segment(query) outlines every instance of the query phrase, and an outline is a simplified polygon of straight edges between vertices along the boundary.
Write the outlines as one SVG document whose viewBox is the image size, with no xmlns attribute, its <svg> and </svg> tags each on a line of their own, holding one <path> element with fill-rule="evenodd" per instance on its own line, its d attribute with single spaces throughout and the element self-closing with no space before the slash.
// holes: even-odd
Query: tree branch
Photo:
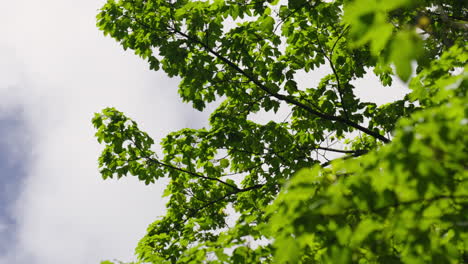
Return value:
<svg viewBox="0 0 468 264">
<path fill-rule="evenodd" d="M 281 20 L 276 26 L 273 31 L 273 33 L 275 33 L 279 26 L 283 24 L 285 21 L 286 20 L 298 11 L 299 11 L 304 7 L 307 5 L 309 5 L 311 1 L 307 1 L 295 9 L 290 12 L 285 18 L 281 19 Z M 312 8 L 316 7 L 319 3 L 321 3 L 320 1 L 316 1 L 311 7 Z M 279 13 L 278 16 L 279 18 Z"/>
<path fill-rule="evenodd" d="M 459 16 L 449 15 L 439 13 L 428 10 L 423 11 L 426 12 L 429 14 L 440 17 L 445 18 L 451 18 L 449 19 L 457 20 L 461 21 L 468 22 L 468 17 L 463 17 Z"/>
<path fill-rule="evenodd" d="M 321 150 L 329 151 L 333 152 L 342 153 L 351 154 L 355 155 L 359 153 L 360 155 L 364 154 L 368 152 L 367 150 L 344 150 L 331 148 L 325 147 L 316 147 L 316 149 Z"/>
<path fill-rule="evenodd" d="M 321 164 L 320 163 L 321 167 L 326 167 L 330 165 L 333 161 L 343 159 L 341 160 L 346 160 L 351 158 L 358 157 L 367 153 L 369 152 L 366 150 L 357 150 L 355 151 L 347 152 L 352 154 L 348 155 L 331 160 L 325 162 Z"/>
<path fill-rule="evenodd" d="M 284 101 L 288 103 L 296 106 L 310 113 L 311 114 L 327 120 L 332 121 L 339 122 L 354 128 L 379 140 L 385 143 L 389 143 L 391 141 L 389 139 L 381 135 L 377 132 L 373 131 L 354 122 L 348 119 L 332 115 L 327 114 L 317 111 L 313 109 L 307 105 L 298 101 L 292 96 L 288 96 L 271 91 L 270 89 L 263 84 L 257 79 L 252 76 L 231 61 L 226 58 L 211 48 L 205 43 L 201 41 L 197 38 L 188 35 L 175 28 L 169 28 L 173 31 L 172 33 L 178 34 L 182 36 L 193 43 L 199 44 L 206 50 L 220 60 L 245 77 L 260 88 L 262 90 L 271 96 L 281 101 Z M 133 17 L 124 14 L 125 17 L 132 19 L 142 26 L 151 30 L 155 30 L 150 26 Z"/>
<path fill-rule="evenodd" d="M 212 205 L 217 203 L 233 195 L 244 192 L 250 191 L 256 189 L 258 189 L 264 186 L 263 184 L 257 184 L 243 189 L 239 189 L 235 191 L 228 193 L 227 194 L 223 196 L 213 200 L 192 211 L 193 212 L 189 215 L 187 215 L 187 217 L 184 221 L 184 222 L 188 220 L 189 218 L 193 217 L 199 212 L 211 206 Z"/>
<path fill-rule="evenodd" d="M 200 45 L 210 53 L 235 70 L 241 74 L 256 85 L 262 90 L 268 94 L 281 101 L 284 101 L 291 104 L 303 109 L 310 113 L 319 117 L 327 120 L 339 122 L 345 124 L 363 132 L 375 138 L 380 140 L 385 143 L 389 143 L 390 140 L 376 132 L 355 123 L 348 119 L 336 116 L 330 115 L 317 111 L 306 105 L 296 100 L 294 97 L 281 94 L 272 91 L 262 83 L 258 80 L 249 74 L 231 61 L 226 58 L 215 51 L 206 44 L 202 42 L 196 38 L 190 36 L 176 29 L 172 29 L 175 33 L 180 35 L 191 41 Z"/>
<path fill-rule="evenodd" d="M 204 179 L 216 181 L 233 189 L 238 192 L 243 190 L 241 189 L 240 189 L 236 186 L 223 181 L 217 178 L 205 176 L 194 172 L 190 171 L 174 166 L 170 164 L 164 163 L 156 159 L 154 159 L 150 157 L 146 157 L 146 159 L 152 162 L 165 167 L 168 168 L 181 172 L 186 173 L 195 177 Z"/>
<path fill-rule="evenodd" d="M 342 86 L 341 85 L 339 76 L 337 72 L 334 64 L 332 60 L 333 54 L 333 52 L 337 44 L 347 30 L 349 28 L 345 28 L 334 43 L 330 52 L 330 56 L 329 57 L 323 48 L 323 46 L 317 36 L 317 41 L 320 49 L 323 55 L 327 60 L 329 63 L 336 80 L 338 93 L 344 113 L 346 118 L 349 119 L 349 115 L 347 109 L 345 105 Z"/>
</svg>

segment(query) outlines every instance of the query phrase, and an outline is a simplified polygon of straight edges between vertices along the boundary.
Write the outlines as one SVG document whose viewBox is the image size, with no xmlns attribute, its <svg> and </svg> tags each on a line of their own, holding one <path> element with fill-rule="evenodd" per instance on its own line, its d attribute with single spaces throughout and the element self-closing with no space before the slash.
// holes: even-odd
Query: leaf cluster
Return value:
<svg viewBox="0 0 468 264">
<path fill-rule="evenodd" d="M 467 4 L 450 0 L 390 1 L 368 0 L 342 0 L 238 1 L 224 0 L 202 1 L 174 0 L 108 0 L 97 17 L 99 29 L 148 62 L 151 69 L 164 71 L 170 76 L 180 76 L 179 95 L 196 109 L 203 110 L 209 102 L 218 101 L 220 106 L 210 115 L 208 128 L 184 129 L 169 134 L 161 142 L 161 157 L 155 154 L 154 141 L 129 118 L 114 108 L 107 108 L 93 118 L 97 140 L 105 146 L 98 164 L 104 179 L 132 175 L 149 185 L 162 177 L 170 180 L 163 195 L 168 198 L 166 215 L 151 224 L 136 250 L 139 261 L 149 263 L 462 263 L 468 259 L 466 219 L 464 212 L 467 208 L 468 123 Z M 362 101 L 356 94 L 355 81 L 372 72 L 378 76 L 382 86 L 389 86 L 396 77 L 408 83 L 410 91 L 403 99 L 379 106 L 373 102 Z M 330 71 L 315 85 L 298 81 L 298 75 L 315 71 L 326 66 Z M 251 117 L 266 111 L 280 116 L 282 109 L 289 113 L 279 121 L 257 122 Z"/>
</svg>

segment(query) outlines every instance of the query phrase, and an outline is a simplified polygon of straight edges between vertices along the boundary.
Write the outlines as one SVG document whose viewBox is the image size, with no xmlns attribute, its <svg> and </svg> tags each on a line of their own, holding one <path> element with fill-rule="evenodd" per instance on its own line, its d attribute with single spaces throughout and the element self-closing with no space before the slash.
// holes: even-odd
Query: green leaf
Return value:
<svg viewBox="0 0 468 264">
<path fill-rule="evenodd" d="M 220 160 L 220 165 L 222 168 L 226 168 L 229 167 L 229 160 L 225 159 L 221 159 L 223 160 Z"/>
<path fill-rule="evenodd" d="M 398 33 L 392 42 L 391 49 L 391 58 L 396 68 L 396 72 L 400 78 L 404 81 L 408 81 L 412 73 L 412 62 L 419 57 L 421 47 L 418 38 L 412 33 L 407 31 L 403 31 Z"/>
<path fill-rule="evenodd" d="M 264 32 L 265 33 L 269 33 L 273 31 L 274 24 L 275 22 L 273 18 L 269 16 L 267 16 L 260 20 L 260 30 Z"/>
</svg>

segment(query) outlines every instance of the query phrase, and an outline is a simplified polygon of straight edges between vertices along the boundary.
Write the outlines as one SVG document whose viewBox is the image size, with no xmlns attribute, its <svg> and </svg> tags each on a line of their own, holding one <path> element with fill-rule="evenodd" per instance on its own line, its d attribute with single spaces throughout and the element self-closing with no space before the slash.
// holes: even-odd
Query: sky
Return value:
<svg viewBox="0 0 468 264">
<path fill-rule="evenodd" d="M 12 1 L 0 0 L 0 214 L 0 264 L 53 264 L 57 263 L 80 264 L 97 263 L 106 259 L 133 260 L 133 250 L 149 224 L 164 213 L 164 202 L 161 198 L 164 183 L 147 186 L 130 177 L 117 181 L 103 181 L 98 173 L 97 159 L 102 148 L 95 140 L 91 119 L 94 113 L 108 106 L 115 107 L 138 122 L 141 129 L 148 132 L 157 142 L 169 132 L 186 127 L 203 127 L 209 114 L 198 112 L 180 100 L 177 94 L 178 78 L 169 79 L 164 73 L 149 71 L 147 64 L 135 55 L 124 51 L 114 40 L 105 37 L 95 28 L 95 16 L 103 0 L 16 0 Z M 376 78 L 369 77 L 359 85 L 361 96 L 383 103 L 399 97 L 405 89 L 402 85 L 384 91 L 375 89 Z M 297 76 L 304 81 L 311 76 Z M 257 118 L 267 120 L 269 115 Z"/>
<path fill-rule="evenodd" d="M 180 101 L 177 95 L 177 79 L 169 79 L 162 73 L 149 71 L 146 63 L 130 53 L 125 53 L 114 40 L 105 37 L 95 28 L 95 14 L 104 1 L 86 0 L 47 0 L 41 1 L 19 0 L 11 1 L 1 0 L 0 17 L 0 253 L 0 264 L 12 263 L 44 264 L 65 263 L 76 264 L 97 263 L 105 259 L 131 260 L 136 243 L 144 235 L 147 225 L 164 213 L 164 203 L 161 198 L 162 184 L 147 186 L 131 178 L 118 181 L 103 181 L 98 173 L 97 160 L 101 148 L 93 136 L 95 132 L 91 124 L 92 114 L 108 106 L 116 107 L 138 122 L 141 128 L 149 132 L 157 141 L 170 131 L 189 126 L 196 127 L 203 124 L 207 114 L 199 113 Z"/>
</svg>

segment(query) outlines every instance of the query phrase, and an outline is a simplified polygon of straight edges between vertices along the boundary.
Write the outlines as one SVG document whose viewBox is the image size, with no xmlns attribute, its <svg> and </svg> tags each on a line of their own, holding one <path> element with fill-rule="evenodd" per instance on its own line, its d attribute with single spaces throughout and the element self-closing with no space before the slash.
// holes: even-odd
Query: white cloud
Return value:
<svg viewBox="0 0 468 264">
<path fill-rule="evenodd" d="M 8 226 L 7 224 L 2 221 L 0 221 L 0 234 L 1 234 L 7 230 Z"/>
<path fill-rule="evenodd" d="M 37 1 L 16 0 L 2 4 L 0 52 L 2 59 L 0 66 L 0 112 L 11 111 L 16 107 L 23 109 L 24 121 L 31 133 L 31 144 L 26 152 L 30 154 L 30 162 L 26 163 L 27 177 L 22 183 L 21 191 L 16 202 L 14 216 L 17 222 L 17 233 L 7 256 L 0 256 L 0 263 L 41 264 L 68 263 L 72 264 L 97 263 L 101 260 L 116 258 L 123 260 L 131 260 L 136 242 L 144 235 L 146 227 L 158 216 L 163 214 L 164 203 L 160 200 L 162 184 L 147 187 L 133 179 L 103 182 L 98 173 L 97 158 L 101 148 L 94 139 L 94 131 L 90 122 L 93 113 L 107 106 L 114 106 L 135 119 L 141 126 L 158 140 L 168 132 L 185 126 L 188 120 L 201 120 L 202 114 L 192 111 L 189 105 L 181 104 L 177 94 L 177 80 L 167 78 L 162 74 L 148 71 L 146 63 L 133 55 L 122 52 L 119 46 L 96 29 L 94 16 L 102 2 L 90 1 L 55 0 Z"/>
</svg>

